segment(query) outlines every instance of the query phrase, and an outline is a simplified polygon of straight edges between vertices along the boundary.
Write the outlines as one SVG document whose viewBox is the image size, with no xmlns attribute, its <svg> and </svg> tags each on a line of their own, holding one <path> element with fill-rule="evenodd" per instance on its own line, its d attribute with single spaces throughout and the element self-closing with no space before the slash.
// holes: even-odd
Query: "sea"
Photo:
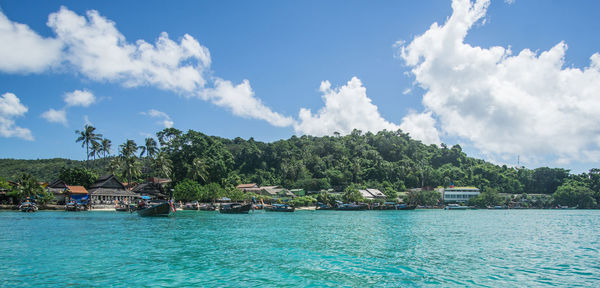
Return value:
<svg viewBox="0 0 600 288">
<path fill-rule="evenodd" d="M 415 210 L 411 211 L 298 211 L 291 213 L 262 212 L 247 214 L 222 214 L 205 211 L 179 211 L 169 218 L 143 218 L 127 212 L 97 211 L 82 212 L 40 211 L 33 213 L 0 211 L 0 287 L 319 287 L 600 287 L 600 210 L 594 210 Z"/>
</svg>

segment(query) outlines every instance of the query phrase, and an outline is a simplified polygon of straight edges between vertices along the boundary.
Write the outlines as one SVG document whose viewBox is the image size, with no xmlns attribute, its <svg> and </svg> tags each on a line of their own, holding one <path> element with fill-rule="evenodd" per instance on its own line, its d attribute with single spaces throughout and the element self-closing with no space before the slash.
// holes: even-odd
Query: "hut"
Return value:
<svg viewBox="0 0 600 288">
<path fill-rule="evenodd" d="M 67 185 L 67 186 L 64 192 L 65 202 L 69 202 L 73 200 L 78 202 L 82 202 L 87 203 L 89 199 L 89 193 L 84 186 L 73 186 Z"/>
<path fill-rule="evenodd" d="M 49 192 L 53 194 L 57 202 L 57 204 L 62 205 L 66 204 L 66 198 L 65 191 L 67 188 L 67 184 L 62 180 L 59 179 L 52 182 L 46 186 L 46 188 Z"/>
<path fill-rule="evenodd" d="M 98 179 L 95 183 L 90 186 L 89 191 L 90 199 L 92 205 L 97 204 L 112 204 L 116 201 L 129 202 L 129 203 L 133 202 L 134 198 L 137 198 L 137 194 L 131 191 L 127 190 L 123 183 L 118 180 L 114 175 L 110 174 L 102 177 Z"/>
</svg>

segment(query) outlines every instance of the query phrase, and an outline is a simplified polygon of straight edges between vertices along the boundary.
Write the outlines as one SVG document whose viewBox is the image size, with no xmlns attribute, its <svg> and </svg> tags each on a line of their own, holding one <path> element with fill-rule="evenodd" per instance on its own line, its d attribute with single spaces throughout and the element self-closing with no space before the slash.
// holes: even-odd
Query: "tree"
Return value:
<svg viewBox="0 0 600 288">
<path fill-rule="evenodd" d="M 99 156 L 101 151 L 102 147 L 101 143 L 96 141 L 92 141 L 92 148 L 90 152 L 90 157 L 93 157 L 95 164 L 96 156 Z"/>
<path fill-rule="evenodd" d="M 216 183 L 211 183 L 205 186 L 204 185 L 205 199 L 203 199 L 214 203 L 216 200 L 220 198 L 225 194 L 223 189 Z"/>
<path fill-rule="evenodd" d="M 121 151 L 122 164 L 123 172 L 124 176 L 128 179 L 128 185 L 132 185 L 132 179 L 139 177 L 141 174 L 141 168 L 137 160 L 135 153 L 138 149 L 138 147 L 134 141 L 128 139 L 124 144 L 120 145 Z"/>
<path fill-rule="evenodd" d="M 346 188 L 344 193 L 342 196 L 343 200 L 347 203 L 358 202 L 363 202 L 364 200 L 363 196 L 362 195 L 358 190 L 358 189 L 355 185 L 351 185 L 347 187 Z"/>
<path fill-rule="evenodd" d="M 198 200 L 202 197 L 202 186 L 198 183 L 194 181 L 189 179 L 185 179 L 179 183 L 174 187 L 174 195 L 173 195 L 176 200 L 181 201 L 188 202 Z"/>
<path fill-rule="evenodd" d="M 86 152 L 88 165 L 89 167 L 89 159 L 90 155 L 89 146 L 95 142 L 96 142 L 102 139 L 102 134 L 97 134 L 94 132 L 96 129 L 95 127 L 86 124 L 83 130 L 77 130 L 74 132 L 80 136 L 76 139 L 76 143 L 81 142 L 82 142 L 82 147 L 86 146 Z"/>
<path fill-rule="evenodd" d="M 496 206 L 501 205 L 505 202 L 502 196 L 500 196 L 497 190 L 492 188 L 487 188 L 477 196 L 469 199 L 468 204 L 474 206 L 480 207 L 481 208 L 489 206 Z"/>
<path fill-rule="evenodd" d="M 157 142 L 153 138 L 149 137 L 145 139 L 145 145 L 139 147 L 141 151 L 140 153 L 140 157 L 144 157 L 143 156 L 145 153 L 147 157 L 152 158 L 157 154 L 158 150 Z"/>
<path fill-rule="evenodd" d="M 573 181 L 568 181 L 557 188 L 556 192 L 552 196 L 556 205 L 573 207 L 577 207 L 583 209 L 597 208 L 597 202 L 594 197 L 594 192 L 590 188 L 586 187 L 584 183 Z"/>
<path fill-rule="evenodd" d="M 54 197 L 53 194 L 49 192 L 39 185 L 39 183 L 31 174 L 23 173 L 18 181 L 18 185 L 19 184 L 11 194 L 15 196 L 20 199 L 29 198 L 34 200 L 41 205 L 45 205 L 55 198 Z"/>
<path fill-rule="evenodd" d="M 106 139 L 102 139 L 101 146 L 101 151 L 102 153 L 104 158 L 106 158 L 107 155 L 110 155 L 111 151 L 111 140 L 104 138 Z"/>
<path fill-rule="evenodd" d="M 407 196 L 407 203 L 411 205 L 428 206 L 434 206 L 438 205 L 441 199 L 441 194 L 434 190 L 422 190 L 420 191 L 410 191 Z"/>
<path fill-rule="evenodd" d="M 88 169 L 84 168 L 69 168 L 63 167 L 60 171 L 59 175 L 59 179 L 63 181 L 69 185 L 72 185 L 88 187 L 96 181 L 98 177 L 94 172 Z"/>
<path fill-rule="evenodd" d="M 153 162 L 153 165 L 154 171 L 158 171 L 158 176 L 169 178 L 171 177 L 172 169 L 173 164 L 172 163 L 171 159 L 169 159 L 167 154 L 164 152 L 159 152 Z"/>
<path fill-rule="evenodd" d="M 201 179 L 203 183 L 207 183 L 208 175 L 208 166 L 204 160 L 200 158 L 194 158 L 191 165 L 188 173 L 191 178 L 197 181 Z"/>
</svg>

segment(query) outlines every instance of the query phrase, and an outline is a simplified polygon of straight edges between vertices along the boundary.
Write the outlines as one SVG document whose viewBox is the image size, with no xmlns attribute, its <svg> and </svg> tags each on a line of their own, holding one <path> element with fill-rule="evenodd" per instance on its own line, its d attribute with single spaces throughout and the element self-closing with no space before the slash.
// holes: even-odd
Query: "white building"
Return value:
<svg viewBox="0 0 600 288">
<path fill-rule="evenodd" d="M 475 187 L 453 187 L 449 188 L 445 188 L 443 192 L 443 199 L 445 203 L 452 202 L 459 202 L 463 203 L 468 201 L 469 199 L 477 196 L 480 194 L 480 190 Z"/>
</svg>

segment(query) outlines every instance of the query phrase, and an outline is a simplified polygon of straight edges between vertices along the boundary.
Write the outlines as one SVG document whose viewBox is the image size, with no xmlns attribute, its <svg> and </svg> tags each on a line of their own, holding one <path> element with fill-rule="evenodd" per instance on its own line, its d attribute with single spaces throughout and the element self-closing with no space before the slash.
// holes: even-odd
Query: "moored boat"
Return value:
<svg viewBox="0 0 600 288">
<path fill-rule="evenodd" d="M 292 206 L 287 204 L 272 204 L 272 205 L 264 207 L 265 211 L 272 212 L 293 212 L 295 211 L 295 207 Z"/>
<path fill-rule="evenodd" d="M 170 202 L 165 202 L 156 204 L 153 205 L 143 206 L 139 208 L 137 212 L 139 216 L 144 217 L 164 217 L 169 216 L 173 208 Z"/>
<path fill-rule="evenodd" d="M 38 209 L 37 205 L 34 202 L 26 200 L 19 206 L 19 210 L 23 212 L 36 212 Z"/>
<path fill-rule="evenodd" d="M 396 210 L 412 210 L 416 209 L 416 206 L 414 205 L 401 204 L 397 204 L 395 207 Z"/>
<path fill-rule="evenodd" d="M 221 204 L 219 208 L 219 212 L 221 213 L 228 214 L 247 214 L 252 208 L 252 204 L 228 203 L 230 204 Z"/>
<path fill-rule="evenodd" d="M 69 211 L 73 212 L 84 211 L 86 207 L 81 203 L 75 201 L 71 201 L 65 205 L 65 211 Z"/>
<path fill-rule="evenodd" d="M 185 203 L 181 208 L 184 210 L 199 210 L 200 206 L 198 202 L 194 201 L 194 202 Z"/>
<path fill-rule="evenodd" d="M 449 204 L 443 209 L 446 210 L 466 210 L 470 208 L 468 206 L 464 206 L 457 204 Z"/>
<path fill-rule="evenodd" d="M 337 206 L 335 210 L 344 211 L 355 211 L 366 210 L 368 207 L 368 205 L 363 203 L 359 203 L 361 204 L 341 204 Z"/>
</svg>

